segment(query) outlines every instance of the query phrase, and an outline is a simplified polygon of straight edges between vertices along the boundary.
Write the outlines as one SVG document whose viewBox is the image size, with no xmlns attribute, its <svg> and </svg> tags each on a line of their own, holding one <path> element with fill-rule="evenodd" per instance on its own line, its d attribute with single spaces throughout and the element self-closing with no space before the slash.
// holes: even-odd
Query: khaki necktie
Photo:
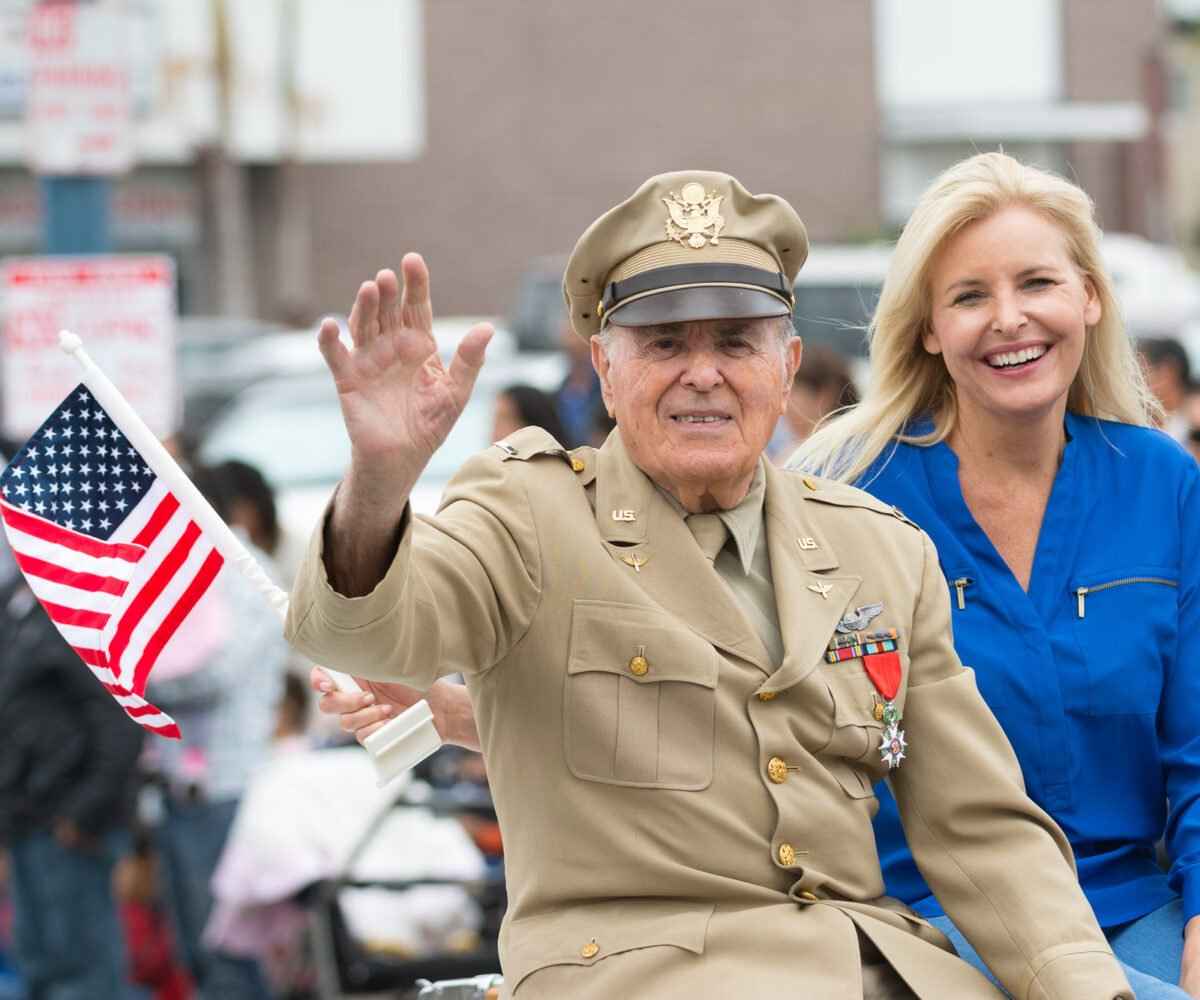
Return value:
<svg viewBox="0 0 1200 1000">
<path fill-rule="evenodd" d="M 724 546 L 727 538 L 727 529 L 724 523 L 717 514 L 689 514 L 686 519 L 687 524 L 702 551 L 710 562 L 714 560 Z"/>
</svg>

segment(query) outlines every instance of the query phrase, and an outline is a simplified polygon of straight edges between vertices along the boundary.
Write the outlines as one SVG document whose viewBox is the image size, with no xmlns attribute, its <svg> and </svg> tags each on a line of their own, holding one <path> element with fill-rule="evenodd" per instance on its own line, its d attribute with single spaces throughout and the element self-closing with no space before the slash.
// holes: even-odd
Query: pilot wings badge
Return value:
<svg viewBox="0 0 1200 1000">
<path fill-rule="evenodd" d="M 844 615 L 835 627 L 836 631 L 844 634 L 853 633 L 865 629 L 877 617 L 882 613 L 885 606 L 881 603 L 873 603 L 858 607 Z"/>
<path fill-rule="evenodd" d="M 694 249 L 701 249 L 707 244 L 718 245 L 718 239 L 726 221 L 719 211 L 723 196 L 707 191 L 699 182 L 690 182 L 683 185 L 678 194 L 671 192 L 663 199 L 669 214 L 666 224 L 666 233 L 670 239 Z"/>
</svg>

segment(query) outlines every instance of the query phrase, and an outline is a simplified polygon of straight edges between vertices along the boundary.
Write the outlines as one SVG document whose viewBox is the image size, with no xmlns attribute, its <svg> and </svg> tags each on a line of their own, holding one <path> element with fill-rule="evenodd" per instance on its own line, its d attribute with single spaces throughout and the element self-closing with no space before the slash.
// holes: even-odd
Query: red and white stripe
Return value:
<svg viewBox="0 0 1200 1000">
<path fill-rule="evenodd" d="M 109 541 L 97 540 L 0 501 L 0 512 L 14 555 L 32 589 L 63 636 L 130 716 L 147 729 L 178 738 L 175 722 L 144 699 L 145 684 L 159 654 L 220 570 L 223 559 L 160 481 L 156 479 Z"/>
</svg>

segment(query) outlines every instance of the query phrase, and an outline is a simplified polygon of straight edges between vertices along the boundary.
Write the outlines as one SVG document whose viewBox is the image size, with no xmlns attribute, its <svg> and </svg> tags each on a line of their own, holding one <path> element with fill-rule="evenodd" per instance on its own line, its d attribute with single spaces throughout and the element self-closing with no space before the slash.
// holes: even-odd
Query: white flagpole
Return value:
<svg viewBox="0 0 1200 1000">
<path fill-rule="evenodd" d="M 82 381 L 128 439 L 170 490 L 183 504 L 223 558 L 238 569 L 262 594 L 282 622 L 286 617 L 289 599 L 286 592 L 274 584 L 245 546 L 203 496 L 116 387 L 88 356 L 79 337 L 65 329 L 59 333 L 60 348 L 78 362 L 83 372 Z M 379 786 L 415 765 L 441 746 L 427 702 L 421 700 L 376 731 L 363 743 L 375 762 Z M 362 689 L 350 675 L 321 666 L 341 691 L 358 692 Z"/>
</svg>

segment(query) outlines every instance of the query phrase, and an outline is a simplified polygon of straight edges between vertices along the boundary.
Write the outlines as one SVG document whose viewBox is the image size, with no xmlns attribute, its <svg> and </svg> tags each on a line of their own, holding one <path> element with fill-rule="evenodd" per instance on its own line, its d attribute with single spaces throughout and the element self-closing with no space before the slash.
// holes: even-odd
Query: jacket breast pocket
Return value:
<svg viewBox="0 0 1200 1000">
<path fill-rule="evenodd" d="M 1166 665 L 1178 642 L 1178 570 L 1169 567 L 1139 566 L 1123 571 L 1098 572 L 1081 576 L 1072 589 L 1074 628 L 1086 662 L 1088 685 L 1088 712 L 1095 716 L 1157 713 Z"/>
<path fill-rule="evenodd" d="M 575 601 L 564 696 L 564 740 L 567 765 L 576 778 L 635 787 L 692 790 L 704 789 L 712 782 L 715 750 L 715 717 L 718 657 L 715 649 L 705 640 L 656 609 L 610 602 Z"/>
</svg>

